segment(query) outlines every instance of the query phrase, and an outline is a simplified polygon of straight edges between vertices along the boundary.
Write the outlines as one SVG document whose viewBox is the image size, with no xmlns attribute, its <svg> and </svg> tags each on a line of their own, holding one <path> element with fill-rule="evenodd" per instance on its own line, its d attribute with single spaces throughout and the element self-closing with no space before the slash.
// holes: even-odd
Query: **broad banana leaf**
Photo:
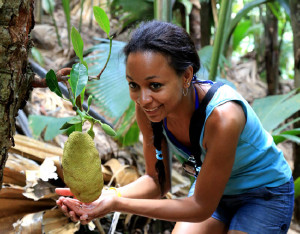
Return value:
<svg viewBox="0 0 300 234">
<path fill-rule="evenodd" d="M 56 136 L 64 132 L 61 130 L 60 129 L 63 124 L 68 121 L 72 119 L 74 117 L 57 118 L 49 116 L 37 115 L 29 115 L 29 125 L 33 132 L 33 136 L 36 138 L 39 137 L 43 130 L 45 130 L 45 132 L 44 139 L 47 141 L 51 140 Z"/>
<path fill-rule="evenodd" d="M 292 116 L 295 113 L 300 110 L 300 93 L 295 94 L 297 90 L 293 90 L 287 94 L 281 95 L 275 95 L 264 97 L 266 98 L 256 99 L 253 103 L 253 108 L 260 120 L 263 126 L 266 130 L 272 134 L 273 131 L 288 118 Z"/>
</svg>

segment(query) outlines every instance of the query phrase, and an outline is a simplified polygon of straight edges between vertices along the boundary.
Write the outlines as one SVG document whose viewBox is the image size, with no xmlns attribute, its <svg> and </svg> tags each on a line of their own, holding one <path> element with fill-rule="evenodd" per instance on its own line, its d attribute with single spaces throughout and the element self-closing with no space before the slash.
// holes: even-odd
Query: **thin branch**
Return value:
<svg viewBox="0 0 300 234">
<path fill-rule="evenodd" d="M 113 37 L 109 37 L 110 43 L 109 54 L 106 62 L 104 66 L 100 72 L 97 76 L 98 81 L 100 78 L 100 77 L 104 71 L 109 61 L 111 54 L 112 40 Z"/>
<path fill-rule="evenodd" d="M 46 82 L 46 79 L 44 78 L 42 78 L 36 74 L 35 74 L 34 78 L 32 82 L 32 87 L 35 88 L 47 88 L 48 86 Z M 59 82 L 65 82 L 70 78 L 67 76 L 57 76 L 58 83 Z"/>
</svg>

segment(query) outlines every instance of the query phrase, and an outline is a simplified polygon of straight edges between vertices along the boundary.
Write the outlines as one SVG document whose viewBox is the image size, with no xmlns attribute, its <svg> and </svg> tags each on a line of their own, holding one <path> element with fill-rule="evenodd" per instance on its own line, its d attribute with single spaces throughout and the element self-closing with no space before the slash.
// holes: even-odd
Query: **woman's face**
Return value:
<svg viewBox="0 0 300 234">
<path fill-rule="evenodd" d="M 176 110 L 178 110 L 182 97 L 183 81 L 182 77 L 178 76 L 173 68 L 169 65 L 166 57 L 160 53 L 150 52 L 137 52 L 129 54 L 126 66 L 126 78 L 129 85 L 130 95 L 131 99 L 139 105 L 151 122 L 159 122 L 169 115 L 176 114 Z"/>
</svg>

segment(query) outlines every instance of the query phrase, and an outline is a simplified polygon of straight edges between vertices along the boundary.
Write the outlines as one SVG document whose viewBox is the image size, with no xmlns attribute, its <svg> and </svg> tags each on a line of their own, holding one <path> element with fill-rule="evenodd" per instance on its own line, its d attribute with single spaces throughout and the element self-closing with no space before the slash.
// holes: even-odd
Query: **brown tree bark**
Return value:
<svg viewBox="0 0 300 234">
<path fill-rule="evenodd" d="M 278 21 L 276 17 L 267 5 L 266 23 L 265 28 L 265 56 L 266 74 L 268 89 L 268 95 L 273 95 L 277 94 L 278 90 L 279 80 L 279 54 L 278 31 Z"/>
<path fill-rule="evenodd" d="M 200 16 L 200 5 L 198 1 L 192 0 L 194 1 L 191 1 L 193 4 L 192 10 L 190 16 L 190 34 L 195 44 L 196 49 L 199 50 L 201 47 L 201 35 Z"/>
<path fill-rule="evenodd" d="M 201 3 L 200 16 L 201 38 L 201 48 L 206 46 L 209 45 L 210 45 L 211 35 L 211 28 L 213 20 L 211 4 L 210 1 L 208 2 L 203 2 Z"/>
<path fill-rule="evenodd" d="M 34 25 L 33 6 L 34 0 L 2 0 L 0 3 L 0 83 L 0 134 L 1 138 L 0 143 L 0 189 L 2 188 L 3 174 L 9 148 L 14 144 L 13 136 L 15 133 L 15 118 L 20 108 L 23 108 L 28 98 L 31 87 L 31 82 L 34 76 L 28 65 L 27 59 L 31 45 L 29 34 Z"/>
<path fill-rule="evenodd" d="M 295 58 L 294 69 L 295 73 L 294 78 L 295 87 L 300 87 L 300 4 L 299 0 L 290 0 L 291 19 L 292 25 L 293 35 L 294 57 Z M 294 144 L 293 150 L 294 164 L 294 169 L 293 173 L 294 179 L 298 178 L 300 175 L 300 145 L 298 144 Z M 299 222 L 300 224 L 300 197 L 299 197 L 295 200 L 294 217 L 298 224 Z M 300 128 L 300 124 L 299 122 L 294 125 L 294 128 Z M 296 113 L 295 118 L 300 117 L 300 112 Z"/>
</svg>

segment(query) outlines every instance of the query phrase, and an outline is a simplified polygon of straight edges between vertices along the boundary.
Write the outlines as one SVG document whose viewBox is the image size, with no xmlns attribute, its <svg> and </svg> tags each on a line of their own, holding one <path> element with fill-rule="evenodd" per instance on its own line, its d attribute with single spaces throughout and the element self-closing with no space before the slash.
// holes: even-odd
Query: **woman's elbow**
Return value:
<svg viewBox="0 0 300 234">
<path fill-rule="evenodd" d="M 215 210 L 215 207 L 213 207 L 207 202 L 201 202 L 197 201 L 194 197 L 193 201 L 194 205 L 192 205 L 193 207 L 193 212 L 189 212 L 193 214 L 191 217 L 191 220 L 188 222 L 196 222 L 194 223 L 202 222 L 206 220 L 211 217 Z"/>
</svg>

